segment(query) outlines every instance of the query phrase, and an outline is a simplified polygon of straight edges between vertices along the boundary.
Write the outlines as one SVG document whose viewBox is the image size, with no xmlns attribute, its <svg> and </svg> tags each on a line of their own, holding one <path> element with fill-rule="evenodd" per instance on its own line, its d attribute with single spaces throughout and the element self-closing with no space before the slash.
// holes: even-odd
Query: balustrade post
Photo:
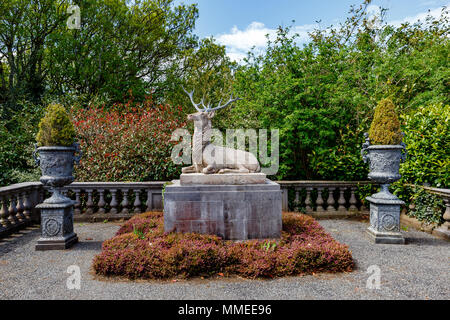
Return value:
<svg viewBox="0 0 450 320">
<path fill-rule="evenodd" d="M 356 211 L 358 211 L 358 209 L 356 205 L 357 204 L 357 200 L 355 195 L 356 187 L 351 187 L 350 189 L 351 195 L 349 200 L 349 204 L 350 204 L 349 210 Z"/>
<path fill-rule="evenodd" d="M 338 211 L 346 211 L 345 203 L 346 205 L 346 203 L 344 195 L 345 189 L 344 187 L 339 187 L 339 191 L 338 206 Z"/>
<path fill-rule="evenodd" d="M 288 195 L 288 191 L 290 191 L 286 188 L 283 188 L 281 189 L 282 193 L 282 211 L 287 212 L 289 211 Z"/>
<path fill-rule="evenodd" d="M 105 191 L 104 189 L 100 189 L 99 191 L 98 189 L 99 196 L 98 209 L 99 207 L 98 212 L 100 214 L 104 214 L 106 212 L 104 206 L 105 208 L 106 203 L 104 199 L 104 195 Z"/>
<path fill-rule="evenodd" d="M 306 190 L 305 208 L 307 211 L 309 207 L 310 208 L 312 212 L 313 209 L 313 206 L 311 198 L 311 193 L 313 188 L 311 187 L 307 187 Z"/>
<path fill-rule="evenodd" d="M 9 217 L 11 224 L 16 225 L 19 223 L 19 219 L 18 221 L 16 214 L 17 216 L 16 198 L 14 194 L 11 194 L 10 197 Z"/>
<path fill-rule="evenodd" d="M 75 196 L 74 213 L 74 215 L 80 215 L 81 213 L 81 206 L 80 195 L 81 191 L 80 189 L 76 189 L 74 190 Z"/>
<path fill-rule="evenodd" d="M 24 215 L 26 220 L 29 221 L 31 221 L 31 212 L 32 214 L 31 207 L 31 203 L 30 198 L 31 194 L 28 190 L 23 193 L 23 208 L 24 206 L 23 215 Z"/>
<path fill-rule="evenodd" d="M 17 200 L 17 212 L 16 217 L 19 222 L 25 222 L 26 220 L 26 218 L 24 214 L 23 213 L 24 209 L 23 198 L 24 192 L 20 191 L 17 194 L 16 198 Z"/>
<path fill-rule="evenodd" d="M 93 194 L 93 190 L 91 189 L 87 189 L 86 191 L 88 195 L 88 198 L 86 204 L 87 207 L 86 214 L 91 215 L 94 213 L 94 209 Z"/>
<path fill-rule="evenodd" d="M 324 209 L 324 205 L 323 194 L 324 188 L 323 187 L 319 187 L 317 188 L 318 196 L 316 201 L 317 209 L 315 210 L 319 211 L 323 211 Z"/>
<path fill-rule="evenodd" d="M 327 206 L 327 211 L 330 212 L 335 212 L 335 206 L 334 191 L 337 189 L 333 187 L 328 187 L 328 191 Z"/>
<path fill-rule="evenodd" d="M 294 211 L 298 212 L 301 205 L 300 202 L 300 192 L 298 188 L 295 188 L 295 194 L 294 207 Z"/>
<path fill-rule="evenodd" d="M 444 196 L 443 199 L 446 206 L 446 209 L 444 213 L 443 218 L 445 221 L 440 227 L 435 229 L 435 232 L 439 233 L 437 234 L 447 239 L 450 239 L 450 199 L 448 196 Z"/>
<path fill-rule="evenodd" d="M 129 212 L 129 210 L 128 205 L 129 207 L 128 196 L 129 190 L 125 189 L 122 190 L 123 199 L 121 204 L 122 208 L 121 214 L 128 214 Z"/>
<path fill-rule="evenodd" d="M 147 208 L 146 211 L 149 212 L 153 211 L 153 194 L 151 189 L 147 190 L 147 199 L 146 204 Z"/>
<path fill-rule="evenodd" d="M 140 197 L 141 190 L 137 189 L 133 190 L 133 191 L 135 195 L 135 200 L 133 204 L 134 208 L 134 210 L 133 212 L 137 214 L 142 212 L 141 208 L 141 204 Z"/>
<path fill-rule="evenodd" d="M 110 212 L 112 214 L 117 214 L 118 212 L 118 208 L 117 210 L 118 205 L 117 196 L 117 189 L 112 189 L 110 190 L 112 199 L 111 198 L 110 207 L 111 207 Z"/>
<path fill-rule="evenodd" d="M 0 210 L 0 226 L 3 226 L 5 229 L 10 227 L 11 223 L 8 218 L 9 214 L 8 207 L 7 199 L 7 195 L 2 195 L 4 196 L 0 196 L 1 205 Z"/>
</svg>

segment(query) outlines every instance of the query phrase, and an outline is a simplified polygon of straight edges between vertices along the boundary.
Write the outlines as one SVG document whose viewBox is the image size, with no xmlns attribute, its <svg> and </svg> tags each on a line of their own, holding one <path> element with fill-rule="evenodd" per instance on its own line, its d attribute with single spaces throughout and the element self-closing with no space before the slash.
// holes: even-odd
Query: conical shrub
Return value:
<svg viewBox="0 0 450 320">
<path fill-rule="evenodd" d="M 400 122 L 397 115 L 393 102 L 389 99 L 382 99 L 378 104 L 375 110 L 374 118 L 371 125 L 369 132 L 370 143 L 374 145 L 399 145 L 402 141 L 402 134 L 400 128 Z"/>
<path fill-rule="evenodd" d="M 39 124 L 39 130 L 36 139 L 39 146 L 64 146 L 68 147 L 73 145 L 75 136 L 76 135 L 74 127 L 67 112 L 63 106 L 59 104 L 51 104 L 47 107 L 45 115 L 41 120 Z"/>
</svg>

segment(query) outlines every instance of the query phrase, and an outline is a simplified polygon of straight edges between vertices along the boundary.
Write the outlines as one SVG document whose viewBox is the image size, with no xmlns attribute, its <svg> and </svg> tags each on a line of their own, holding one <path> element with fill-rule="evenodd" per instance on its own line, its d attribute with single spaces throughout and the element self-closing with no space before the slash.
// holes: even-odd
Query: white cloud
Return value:
<svg viewBox="0 0 450 320">
<path fill-rule="evenodd" d="M 421 22 L 425 21 L 427 16 L 431 16 L 434 18 L 438 18 L 441 16 L 442 12 L 442 7 L 437 8 L 429 10 L 430 11 L 420 13 L 414 16 L 405 17 L 405 18 L 398 20 L 396 20 L 389 22 L 389 24 L 397 27 L 404 23 L 409 23 L 411 24 L 416 22 L 420 20 Z M 450 2 L 445 6 L 447 6 L 447 10 L 448 10 L 450 6 Z"/>
<path fill-rule="evenodd" d="M 267 34 L 270 40 L 275 40 L 277 31 L 276 29 L 267 28 L 263 23 L 254 21 L 244 30 L 240 30 L 236 25 L 231 29 L 230 33 L 221 34 L 216 36 L 217 42 L 222 45 L 225 45 L 227 49 L 227 53 L 231 60 L 241 61 L 253 47 L 258 51 L 265 49 L 267 44 Z M 294 26 L 291 30 L 291 34 L 298 33 L 300 42 L 306 42 L 308 39 L 308 31 L 312 31 L 316 25 L 301 25 L 299 26 Z"/>
<path fill-rule="evenodd" d="M 231 60 L 239 62 L 246 57 L 248 52 L 253 48 L 255 48 L 257 52 L 262 52 L 266 47 L 267 43 L 267 39 L 266 35 L 268 35 L 270 40 L 274 40 L 276 37 L 277 29 L 273 29 L 266 27 L 264 23 L 254 21 L 243 30 L 240 30 L 237 26 L 233 26 L 229 33 L 220 34 L 215 37 L 219 44 L 226 46 L 227 50 L 227 53 Z M 414 16 L 406 17 L 404 19 L 391 21 L 387 23 L 397 27 L 406 22 L 413 23 L 419 20 L 424 21 L 427 16 L 430 15 L 436 18 L 440 16 L 441 14 L 442 7 L 441 7 L 425 12 L 420 13 Z M 319 25 L 311 24 L 304 25 L 299 25 L 291 28 L 291 35 L 296 33 L 299 35 L 298 40 L 299 43 L 305 43 L 309 41 L 308 33 L 314 30 Z M 376 5 L 369 5 L 367 9 L 369 17 L 375 17 L 380 15 L 381 11 L 380 7 Z M 450 1 L 446 6 L 450 8 Z M 374 21 L 376 24 L 378 21 Z"/>
</svg>

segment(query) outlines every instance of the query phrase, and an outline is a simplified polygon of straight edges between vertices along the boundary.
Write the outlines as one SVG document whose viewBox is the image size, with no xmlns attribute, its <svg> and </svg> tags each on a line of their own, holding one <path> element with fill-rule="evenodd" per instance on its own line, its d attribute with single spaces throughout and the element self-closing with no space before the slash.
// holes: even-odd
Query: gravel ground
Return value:
<svg viewBox="0 0 450 320">
<path fill-rule="evenodd" d="M 365 234 L 367 222 L 344 220 L 321 220 L 320 222 L 335 239 L 349 245 L 357 265 L 355 272 L 342 274 L 321 274 L 313 276 L 293 277 L 274 280 L 217 279 L 168 282 L 153 282 L 99 279 L 92 274 L 91 267 L 92 258 L 101 250 L 102 241 L 111 238 L 120 226 L 114 223 L 76 224 L 75 228 L 81 242 L 70 250 L 38 252 L 34 250 L 35 242 L 39 236 L 39 228 L 27 229 L 20 234 L 0 242 L 0 299 L 155 299 L 232 300 L 263 299 L 267 300 L 312 299 L 450 299 L 450 243 L 427 234 L 412 230 L 404 232 L 408 245 L 374 245 Z M 69 290 L 66 284 L 69 274 L 66 269 L 72 265 L 80 266 L 81 273 L 81 289 Z M 368 277 L 367 268 L 372 265 L 377 265 L 381 270 L 381 282 L 380 289 L 367 289 L 366 284 Z"/>
</svg>

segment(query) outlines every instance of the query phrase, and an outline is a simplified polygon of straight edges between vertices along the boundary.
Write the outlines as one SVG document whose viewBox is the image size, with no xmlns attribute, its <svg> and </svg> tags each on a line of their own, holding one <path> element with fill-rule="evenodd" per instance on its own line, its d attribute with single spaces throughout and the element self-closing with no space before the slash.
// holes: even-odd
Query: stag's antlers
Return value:
<svg viewBox="0 0 450 320">
<path fill-rule="evenodd" d="M 222 100 L 219 101 L 219 105 L 217 107 L 211 108 L 210 103 L 206 105 L 205 105 L 203 97 L 199 104 L 196 104 L 193 97 L 194 91 L 190 92 L 189 92 L 183 87 L 184 92 L 190 97 L 191 102 L 195 108 L 198 112 L 211 112 L 224 108 L 235 102 L 242 99 L 238 98 L 240 97 L 234 98 L 233 99 L 233 95 L 231 95 L 229 100 L 226 104 L 222 105 L 221 104 Z M 200 109 L 200 106 L 204 107 L 202 108 L 204 109 Z"/>
</svg>

